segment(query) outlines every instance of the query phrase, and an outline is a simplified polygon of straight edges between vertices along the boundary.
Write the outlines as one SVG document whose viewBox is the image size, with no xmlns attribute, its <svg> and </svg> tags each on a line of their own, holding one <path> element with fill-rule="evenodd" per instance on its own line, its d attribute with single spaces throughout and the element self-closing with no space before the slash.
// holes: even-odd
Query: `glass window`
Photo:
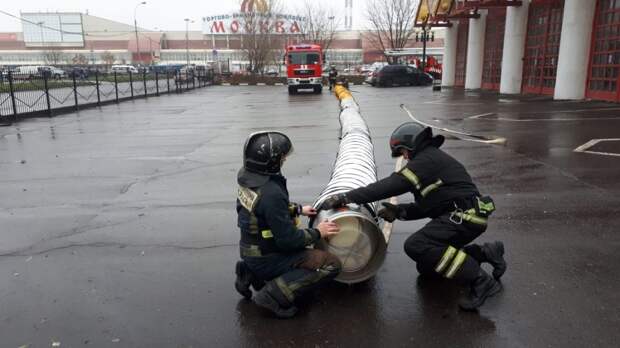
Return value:
<svg viewBox="0 0 620 348">
<path fill-rule="evenodd" d="M 320 56 L 318 53 L 302 52 L 292 52 L 288 55 L 289 59 L 289 63 L 292 64 L 319 64 L 320 62 Z"/>
</svg>

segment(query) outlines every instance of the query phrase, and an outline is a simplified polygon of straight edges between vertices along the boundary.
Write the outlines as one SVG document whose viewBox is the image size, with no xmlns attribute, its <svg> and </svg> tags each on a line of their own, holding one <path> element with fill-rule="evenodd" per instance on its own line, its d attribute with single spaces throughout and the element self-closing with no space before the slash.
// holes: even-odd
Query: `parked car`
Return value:
<svg viewBox="0 0 620 348">
<path fill-rule="evenodd" d="M 41 76 L 47 77 L 49 79 L 59 79 L 64 78 L 66 74 L 64 70 L 51 66 L 41 66 L 37 69 Z"/>
<path fill-rule="evenodd" d="M 378 86 L 387 87 L 396 84 L 401 86 L 422 85 L 430 85 L 433 83 L 433 79 L 429 74 L 425 73 L 418 69 L 404 65 L 387 65 L 380 70 L 377 74 L 375 84 Z"/>
<path fill-rule="evenodd" d="M 185 65 L 181 64 L 161 64 L 159 65 L 155 65 L 150 67 L 151 72 L 155 73 L 156 72 L 159 74 L 164 74 L 168 73 L 169 74 L 173 74 L 180 70 Z"/>
<path fill-rule="evenodd" d="M 367 73 L 366 77 L 364 82 L 370 84 L 371 86 L 375 86 L 376 84 L 377 79 L 377 75 L 380 69 L 374 69 L 376 70 Z"/>
<path fill-rule="evenodd" d="M 272 68 L 270 69 L 266 72 L 267 77 L 268 76 L 278 76 L 279 74 L 278 70 L 274 68 Z"/>
<path fill-rule="evenodd" d="M 375 71 L 375 67 L 374 69 L 371 65 L 363 65 L 360 70 L 361 73 L 364 74 L 368 74 Z"/>
<path fill-rule="evenodd" d="M 16 79 L 31 79 L 36 77 L 40 75 L 39 66 L 18 66 L 14 71 L 13 78 Z"/>
<path fill-rule="evenodd" d="M 68 77 L 78 79 L 87 79 L 89 75 L 89 73 L 88 69 L 80 67 L 74 67 L 70 69 L 68 73 Z"/>
<path fill-rule="evenodd" d="M 180 83 L 187 83 L 187 82 L 192 80 L 195 74 L 195 69 L 191 66 L 185 66 L 178 71 L 175 76 L 175 81 L 177 84 Z"/>
<path fill-rule="evenodd" d="M 112 65 L 111 69 L 110 70 L 111 73 L 115 73 L 115 72 L 119 74 L 130 73 L 135 74 L 139 73 L 139 70 L 133 66 L 129 65 Z"/>
</svg>

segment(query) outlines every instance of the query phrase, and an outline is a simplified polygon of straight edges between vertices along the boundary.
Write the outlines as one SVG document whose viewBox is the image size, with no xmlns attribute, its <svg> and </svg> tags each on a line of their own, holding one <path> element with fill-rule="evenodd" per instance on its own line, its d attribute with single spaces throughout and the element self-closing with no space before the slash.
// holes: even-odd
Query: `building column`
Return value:
<svg viewBox="0 0 620 348">
<path fill-rule="evenodd" d="M 445 30 L 444 45 L 444 50 L 442 66 L 442 86 L 447 87 L 453 87 L 455 83 L 456 56 L 457 52 L 458 30 L 458 22 L 454 22 L 453 25 Z"/>
<path fill-rule="evenodd" d="M 554 95 L 554 99 L 571 100 L 579 100 L 585 98 L 586 83 L 588 74 L 588 66 L 590 55 L 592 29 L 596 4 L 596 0 L 565 0 L 558 62 L 557 75 Z"/>
<path fill-rule="evenodd" d="M 470 19 L 469 22 L 468 47 L 467 56 L 465 89 L 480 89 L 482 85 L 482 78 L 484 54 L 484 45 L 487 10 L 481 10 L 479 19 Z"/>
<path fill-rule="evenodd" d="M 523 59 L 525 51 L 525 42 L 527 34 L 527 27 L 529 8 L 529 0 L 525 0 L 520 7 L 511 6 L 507 8 L 507 12 L 504 39 L 501 76 L 500 89 L 500 93 L 505 94 L 518 94 L 521 92 L 523 71 Z"/>
</svg>

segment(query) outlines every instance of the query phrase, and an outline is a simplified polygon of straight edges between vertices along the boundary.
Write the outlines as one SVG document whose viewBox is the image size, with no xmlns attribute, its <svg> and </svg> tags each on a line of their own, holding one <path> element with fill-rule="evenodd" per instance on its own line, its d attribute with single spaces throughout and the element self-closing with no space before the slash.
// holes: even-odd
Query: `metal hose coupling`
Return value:
<svg viewBox="0 0 620 348">
<path fill-rule="evenodd" d="M 387 244 L 376 217 L 376 203 L 360 205 L 352 204 L 337 210 L 321 210 L 315 218 L 310 221 L 311 226 L 315 227 L 322 221 L 327 219 L 338 224 L 341 232 L 327 241 L 323 240 L 317 244 L 317 248 L 328 251 L 337 256 L 341 260 L 343 267 L 342 271 L 336 280 L 340 282 L 350 284 L 362 282 L 374 276 L 378 271 L 385 259 Z M 360 113 L 359 106 L 348 89 L 341 85 L 336 85 L 334 92 L 340 102 L 340 120 L 341 130 L 339 150 L 334 166 L 330 181 L 314 203 L 314 207 L 318 209 L 329 196 L 365 186 L 377 181 L 377 172 L 374 157 L 374 150 L 369 130 Z"/>
</svg>

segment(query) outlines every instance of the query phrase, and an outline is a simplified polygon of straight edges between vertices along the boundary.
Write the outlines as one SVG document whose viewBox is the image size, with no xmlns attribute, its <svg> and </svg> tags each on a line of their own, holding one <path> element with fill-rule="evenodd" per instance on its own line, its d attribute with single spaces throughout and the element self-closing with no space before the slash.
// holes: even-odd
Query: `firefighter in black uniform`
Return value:
<svg viewBox="0 0 620 348">
<path fill-rule="evenodd" d="M 338 75 L 338 73 L 334 65 L 332 65 L 330 69 L 328 74 L 329 88 L 330 92 L 332 90 L 336 83 Z"/>
<path fill-rule="evenodd" d="M 297 311 L 294 302 L 297 297 L 336 277 L 341 269 L 341 263 L 337 257 L 327 252 L 307 248 L 320 240 L 338 233 L 338 227 L 334 222 L 323 221 L 315 228 L 300 229 L 296 226 L 299 215 L 311 216 L 317 213 L 311 206 L 304 206 L 290 203 L 285 179 L 281 173 L 281 165 L 292 150 L 292 143 L 285 134 L 277 132 L 260 132 L 249 135 L 244 147 L 244 165 L 238 175 L 239 188 L 237 201 L 238 225 L 241 231 L 240 250 L 242 261 L 237 262 L 235 287 L 238 292 L 247 299 L 252 299 L 252 286 L 257 292 L 253 298 L 256 304 L 269 310 L 281 318 L 293 317 Z"/>
<path fill-rule="evenodd" d="M 458 280 L 470 285 L 470 294 L 458 303 L 463 310 L 474 310 L 481 306 L 487 298 L 501 291 L 501 285 L 498 281 L 505 271 L 504 247 L 502 242 L 487 243 L 480 245 L 470 243 L 486 230 L 488 217 L 495 209 L 492 199 L 481 195 L 464 166 L 439 148 L 444 142 L 444 136 L 433 136 L 431 128 L 426 128 L 416 123 L 408 122 L 398 127 L 391 136 L 390 145 L 393 157 L 403 156 L 409 161 L 401 171 L 370 185 L 330 197 L 324 202 L 323 209 L 333 209 L 349 203 L 364 203 L 377 201 L 408 192 L 412 192 L 415 198 L 415 203 L 394 205 L 387 203 L 383 203 L 384 208 L 379 211 L 379 215 L 387 221 L 431 218 L 430 222 L 407 239 L 404 246 L 406 254 L 416 262 L 417 269 L 421 275 L 442 276 L 446 278 Z M 493 277 L 487 274 L 480 266 L 483 261 L 493 265 Z"/>
</svg>

